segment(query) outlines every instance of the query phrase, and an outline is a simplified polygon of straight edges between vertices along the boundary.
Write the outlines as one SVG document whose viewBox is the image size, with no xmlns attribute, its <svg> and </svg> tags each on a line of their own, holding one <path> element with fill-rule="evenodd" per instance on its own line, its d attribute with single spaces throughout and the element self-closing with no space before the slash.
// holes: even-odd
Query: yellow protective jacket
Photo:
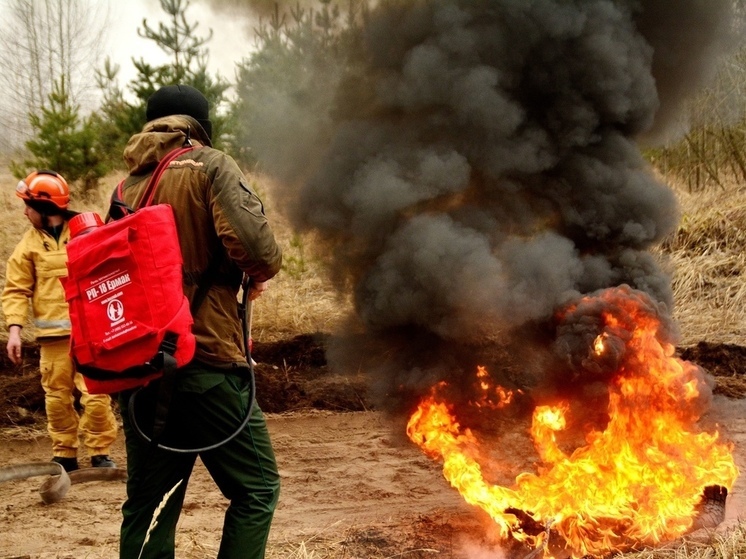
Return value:
<svg viewBox="0 0 746 559">
<path fill-rule="evenodd" d="M 7 325 L 26 326 L 30 302 L 37 338 L 70 336 L 70 323 L 67 304 L 60 278 L 67 275 L 66 261 L 67 255 L 65 246 L 71 235 L 66 221 L 58 241 L 48 232 L 34 228 L 28 229 L 7 261 L 6 281 L 2 296 L 2 307 Z"/>
<path fill-rule="evenodd" d="M 193 299 L 200 281 L 211 287 L 195 316 L 193 329 L 197 342 L 196 359 L 218 367 L 247 367 L 240 321 L 237 312 L 237 298 L 242 272 L 257 281 L 267 281 L 279 272 L 282 261 L 282 252 L 266 219 L 262 203 L 233 159 L 221 151 L 212 148 L 201 126 L 192 117 L 176 115 L 161 118 L 146 124 L 142 132 L 133 136 L 126 147 L 123 155 L 130 174 L 125 180 L 122 191 L 124 202 L 134 208 L 140 202 L 150 177 L 158 162 L 175 149 L 182 147 L 188 137 L 196 148 L 171 162 L 158 184 L 153 203 L 167 203 L 173 207 L 183 259 L 184 291 L 189 300 Z M 204 282 L 205 271 L 214 267 L 211 279 Z"/>
</svg>

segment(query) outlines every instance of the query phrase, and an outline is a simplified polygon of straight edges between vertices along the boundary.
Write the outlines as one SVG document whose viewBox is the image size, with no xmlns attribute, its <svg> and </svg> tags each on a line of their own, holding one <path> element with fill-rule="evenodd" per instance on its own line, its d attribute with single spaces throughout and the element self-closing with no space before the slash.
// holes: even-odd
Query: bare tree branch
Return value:
<svg viewBox="0 0 746 559">
<path fill-rule="evenodd" d="M 71 102 L 85 109 L 91 106 L 92 94 L 95 90 L 95 68 L 101 64 L 108 14 L 108 4 L 93 0 L 0 0 L 3 15 L 0 28 L 0 123 L 7 132 L 11 144 L 20 145 L 29 137 L 28 114 L 39 112 L 45 105 L 55 83 L 63 79 L 68 84 Z"/>
</svg>

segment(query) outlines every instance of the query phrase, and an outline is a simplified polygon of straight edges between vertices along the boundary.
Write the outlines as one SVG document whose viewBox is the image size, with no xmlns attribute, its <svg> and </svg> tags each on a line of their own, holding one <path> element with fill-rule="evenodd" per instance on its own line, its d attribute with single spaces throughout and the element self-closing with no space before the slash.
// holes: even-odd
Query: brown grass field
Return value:
<svg viewBox="0 0 746 559">
<path fill-rule="evenodd" d="M 452 546 L 460 522 L 469 527 L 473 520 L 442 478 L 439 469 L 389 432 L 362 402 L 354 413 L 300 410 L 271 419 L 279 458 L 286 457 L 285 501 L 279 509 L 268 552 L 268 558 L 326 559 L 379 559 L 435 557 L 481 559 L 504 557 L 500 551 L 473 551 L 466 555 Z M 673 315 L 680 328 L 680 348 L 694 348 L 701 342 L 740 349 L 746 333 L 746 186 L 732 180 L 724 187 L 691 193 L 674 179 L 664 178 L 678 196 L 682 217 L 677 231 L 654 250 L 663 267 L 671 273 L 676 306 Z M 278 343 L 311 334 L 332 332 L 352 310 L 349 300 L 339 298 L 331 287 L 311 236 L 295 236 L 273 202 L 270 184 L 254 179 L 290 267 L 278 275 L 254 309 L 253 336 L 266 344 Z M 67 533 L 90 525 L 85 502 L 45 508 L 31 502 L 38 483 L 29 480 L 11 489 L 0 487 L 0 559 L 105 558 L 116 557 L 116 527 L 121 494 L 83 493 L 95 503 L 99 536 Z M 746 556 L 746 529 L 738 517 L 728 530 L 713 532 L 656 549 L 624 554 L 624 558 L 733 559 Z M 195 558 L 215 555 L 221 520 L 219 496 L 199 494 L 194 490 L 176 547 L 182 557 Z M 33 415 L 31 421 L 0 427 L 0 440 L 8 451 L 0 461 L 44 460 L 48 447 L 42 416 Z M 6 171 L 0 174 L 0 253 L 3 263 L 27 226 L 20 201 L 14 195 L 15 180 Z M 385 463 L 398 473 L 381 481 L 390 492 L 396 492 L 395 478 L 410 476 L 399 489 L 416 495 L 404 504 L 380 488 L 362 490 L 363 480 L 373 475 L 359 464 L 386 452 Z M 105 212 L 106 200 L 118 177 L 113 176 L 104 181 L 94 199 L 72 205 L 73 209 Z M 735 402 L 745 394 L 739 378 L 740 362 L 733 362 L 734 374 L 719 380 L 719 388 Z M 11 528 L 18 517 L 34 523 L 40 538 L 28 538 Z M 296 365 L 279 357 L 273 368 L 275 375 L 301 374 Z M 337 451 L 333 469 L 328 462 L 313 467 L 309 454 Z M 45 537 L 60 539 L 43 551 L 31 540 Z M 0 342 L 7 340 L 4 318 L 0 318 Z M 32 345 L 33 329 L 24 328 L 25 340 Z M 374 517 L 370 511 L 380 500 L 382 509 Z M 28 460 L 21 460 L 11 452 L 27 452 Z M 195 484 L 203 483 L 204 472 L 197 471 Z M 4 284 L 4 266 L 0 268 L 0 289 Z M 347 499 L 348 508 L 341 507 L 335 500 Z M 302 424 L 305 413 L 316 423 Z M 324 446 L 332 438 L 339 446 Z M 330 485 L 314 490 L 323 480 Z M 201 514 L 211 514 L 209 523 Z M 333 495 L 323 496 L 324 488 Z"/>
<path fill-rule="evenodd" d="M 670 272 L 675 298 L 674 317 L 680 328 L 682 346 L 691 346 L 703 340 L 713 343 L 741 344 L 746 333 L 746 284 L 742 276 L 746 266 L 746 186 L 733 181 L 723 187 L 690 193 L 674 179 L 666 180 L 679 198 L 681 218 L 678 230 L 655 249 L 663 268 Z M 330 286 L 323 266 L 315 254 L 312 236 L 299 236 L 293 233 L 283 216 L 273 207 L 272 192 L 258 179 L 256 185 L 291 269 L 278 275 L 271 283 L 271 287 L 256 306 L 253 325 L 258 340 L 274 341 L 312 332 L 330 332 L 351 312 L 350 300 L 341 300 Z M 20 202 L 14 194 L 13 187 L 16 181 L 5 171 L 0 177 L 0 220 L 4 224 L 0 232 L 0 261 L 5 262 L 27 225 Z M 76 210 L 93 210 L 104 214 L 108 197 L 117 180 L 115 175 L 104 181 L 94 199 L 70 204 Z M 0 288 L 4 283 L 4 265 L 0 270 Z M 0 332 L 6 332 L 3 316 L 0 320 Z M 29 339 L 33 334 L 32 329 L 24 329 Z"/>
</svg>

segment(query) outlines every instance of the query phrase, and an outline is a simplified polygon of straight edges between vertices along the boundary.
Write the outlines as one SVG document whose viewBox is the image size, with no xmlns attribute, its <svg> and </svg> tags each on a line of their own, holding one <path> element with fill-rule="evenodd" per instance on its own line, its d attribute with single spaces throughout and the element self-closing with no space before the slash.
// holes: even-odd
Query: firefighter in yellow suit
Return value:
<svg viewBox="0 0 746 559">
<path fill-rule="evenodd" d="M 79 468 L 77 456 L 81 434 L 93 467 L 117 467 L 108 454 L 117 434 L 117 425 L 111 406 L 110 395 L 89 395 L 81 375 L 75 371 L 69 353 L 70 323 L 67 304 L 60 278 L 67 275 L 65 246 L 70 236 L 68 220 L 76 214 L 68 209 L 69 189 L 63 177 L 52 171 L 41 170 L 32 173 L 18 184 L 16 193 L 25 203 L 25 214 L 32 226 L 24 235 L 7 262 L 6 282 L 2 295 L 2 306 L 9 332 L 7 347 L 8 356 L 15 365 L 21 362 L 21 330 L 27 320 L 30 303 L 40 351 L 41 382 L 45 393 L 45 405 L 49 432 L 53 445 L 53 461 L 60 463 L 68 472 Z M 80 415 L 75 406 L 75 388 L 80 392 L 80 403 L 83 409 Z"/>
</svg>

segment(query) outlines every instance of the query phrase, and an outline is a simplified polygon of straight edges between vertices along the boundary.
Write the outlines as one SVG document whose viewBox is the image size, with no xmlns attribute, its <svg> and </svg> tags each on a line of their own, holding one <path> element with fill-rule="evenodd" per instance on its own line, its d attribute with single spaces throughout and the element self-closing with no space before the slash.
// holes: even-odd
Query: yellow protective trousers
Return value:
<svg viewBox="0 0 746 559">
<path fill-rule="evenodd" d="M 76 458 L 80 434 L 89 456 L 100 455 L 108 455 L 117 434 L 117 424 L 111 406 L 110 395 L 88 394 L 82 375 L 75 371 L 69 352 L 69 337 L 57 340 L 40 342 L 40 357 L 41 383 L 45 393 L 45 405 L 49 432 L 53 445 L 53 456 L 58 457 Z M 81 394 L 80 400 L 83 410 L 80 415 L 75 408 L 75 387 Z"/>
</svg>

